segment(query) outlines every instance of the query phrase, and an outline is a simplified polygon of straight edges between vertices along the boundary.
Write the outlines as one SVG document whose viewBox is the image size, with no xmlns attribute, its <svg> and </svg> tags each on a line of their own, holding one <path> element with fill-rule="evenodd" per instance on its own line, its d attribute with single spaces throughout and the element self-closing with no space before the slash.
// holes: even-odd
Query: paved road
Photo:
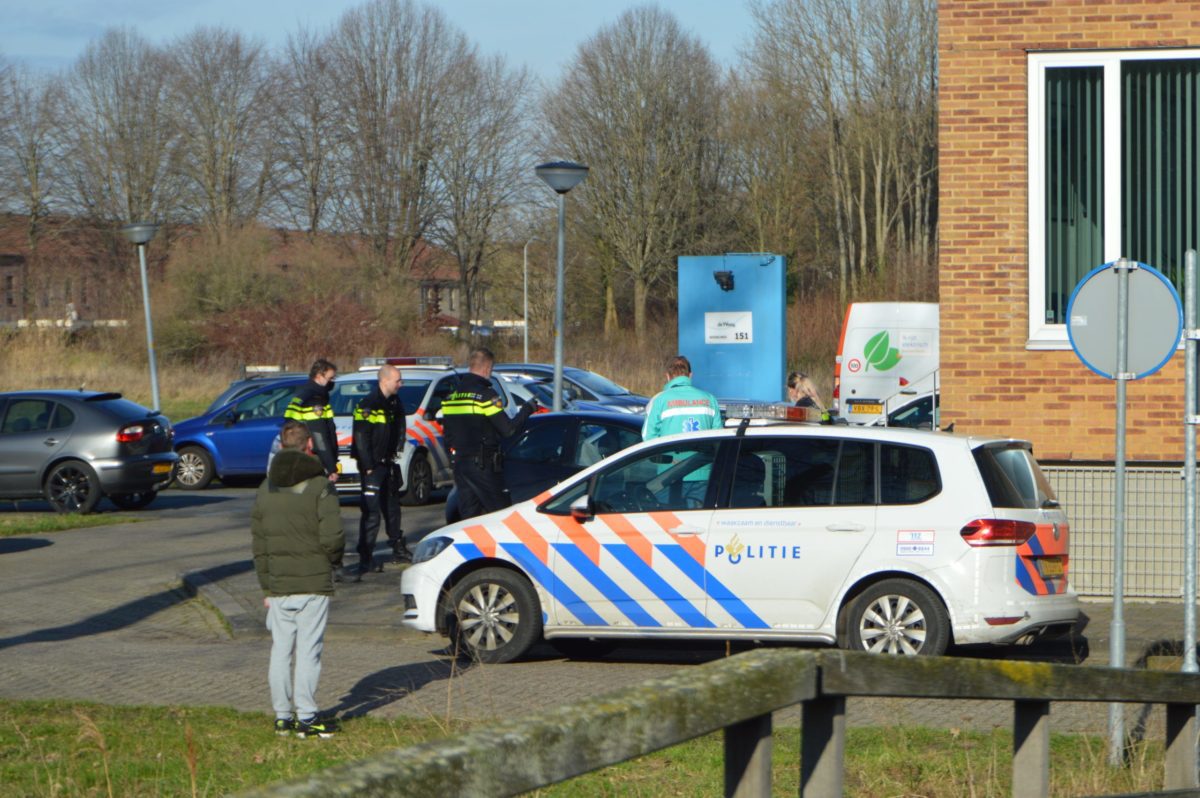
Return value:
<svg viewBox="0 0 1200 798">
<path fill-rule="evenodd" d="M 117 704 L 224 705 L 248 711 L 269 710 L 266 680 L 269 639 L 262 627 L 261 596 L 251 567 L 248 520 L 254 490 L 224 488 L 197 493 L 168 491 L 133 523 L 0 540 L 0 696 L 7 698 L 65 698 Z M 724 646 L 694 647 L 632 646 L 595 661 L 566 660 L 544 645 L 520 663 L 468 667 L 447 656 L 444 640 L 403 629 L 400 623 L 399 570 L 391 568 L 358 584 L 343 584 L 333 602 L 320 690 L 323 705 L 344 715 L 417 716 L 444 719 L 504 717 L 594 696 L 724 655 Z M 861 699 L 849 703 L 851 724 L 907 724 L 987 729 L 1011 724 L 1007 703 Z M 1023 657 L 1101 665 L 1107 661 L 1109 606 L 1088 603 L 1088 625 L 1076 639 L 1051 647 L 973 651 L 969 655 Z M 1126 611 L 1129 640 L 1127 659 L 1130 664 L 1162 642 L 1181 638 L 1182 608 L 1172 604 L 1129 604 Z M 1062 705 L 1054 707 L 1054 730 L 1104 730 L 1104 706 Z M 441 504 L 422 508 L 405 508 L 405 528 L 419 536 L 440 526 Z M 355 504 L 343 503 L 343 522 L 352 552 L 359 514 Z M 185 573 L 189 584 L 203 586 L 204 601 L 191 598 L 182 586 Z M 797 723 L 797 711 L 780 712 L 779 723 Z M 38 509 L 36 503 L 22 503 L 21 510 Z M 0 505 L 0 517 L 13 506 Z"/>
</svg>

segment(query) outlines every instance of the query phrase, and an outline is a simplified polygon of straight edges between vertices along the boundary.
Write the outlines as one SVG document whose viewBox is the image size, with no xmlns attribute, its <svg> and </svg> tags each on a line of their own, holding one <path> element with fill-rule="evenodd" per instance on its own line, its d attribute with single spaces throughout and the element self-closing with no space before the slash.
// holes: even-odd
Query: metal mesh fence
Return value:
<svg viewBox="0 0 1200 798">
<path fill-rule="evenodd" d="M 1183 575 L 1184 488 L 1183 471 L 1180 466 L 1126 467 L 1125 596 L 1132 597 L 1179 599 L 1182 595 Z M 1053 486 L 1070 523 L 1070 580 L 1077 594 L 1091 596 L 1111 596 L 1113 584 L 1113 555 L 1115 470 L 1113 466 L 1043 466 L 1042 470 Z"/>
</svg>

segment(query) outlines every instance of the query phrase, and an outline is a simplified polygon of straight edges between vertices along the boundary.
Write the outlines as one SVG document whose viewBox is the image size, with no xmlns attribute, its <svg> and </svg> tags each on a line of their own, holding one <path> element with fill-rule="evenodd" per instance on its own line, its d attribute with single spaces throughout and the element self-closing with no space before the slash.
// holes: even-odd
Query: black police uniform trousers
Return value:
<svg viewBox="0 0 1200 798">
<path fill-rule="evenodd" d="M 365 571 L 370 569 L 381 520 L 386 528 L 386 534 L 394 555 L 398 558 L 405 559 L 410 558 L 403 540 L 400 505 L 397 491 L 399 475 L 398 470 L 380 465 L 369 474 L 362 477 L 360 502 L 361 512 L 357 550 L 359 556 L 360 570 Z"/>
<path fill-rule="evenodd" d="M 477 456 L 473 457 L 454 457 L 454 479 L 458 492 L 458 500 L 461 517 L 465 519 L 480 515 L 510 506 L 511 500 L 505 489 L 502 471 L 498 462 L 492 458 Z"/>
</svg>

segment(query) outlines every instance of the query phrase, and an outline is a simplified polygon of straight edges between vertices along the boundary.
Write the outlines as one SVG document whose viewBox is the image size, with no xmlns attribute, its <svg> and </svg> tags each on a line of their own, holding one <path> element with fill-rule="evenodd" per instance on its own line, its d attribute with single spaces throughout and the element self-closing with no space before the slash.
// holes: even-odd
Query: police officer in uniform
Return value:
<svg viewBox="0 0 1200 798">
<path fill-rule="evenodd" d="M 384 365 L 379 370 L 377 383 L 354 411 L 352 453 L 356 461 L 361 483 L 361 512 L 357 550 L 360 562 L 354 581 L 360 581 L 363 574 L 372 569 L 374 549 L 381 521 L 384 525 L 395 563 L 411 562 L 411 554 L 404 543 L 399 502 L 400 472 L 395 460 L 405 442 L 406 418 L 398 393 L 402 381 L 400 371 L 392 365 Z M 378 564 L 378 570 L 382 571 L 382 559 Z"/>
<path fill-rule="evenodd" d="M 511 421 L 504 411 L 502 401 L 490 383 L 494 357 L 488 348 L 479 348 L 470 353 L 469 373 L 463 375 L 456 389 L 442 404 L 445 440 L 452 453 L 455 484 L 459 494 L 459 505 L 464 519 L 507 507 L 511 502 L 505 490 L 500 439 L 517 433 L 528 417 L 538 407 L 536 401 L 527 401 Z"/>
<path fill-rule="evenodd" d="M 313 453 L 321 463 L 331 483 L 337 480 L 338 451 L 333 409 L 330 405 L 329 393 L 334 384 L 337 370 L 335 364 L 323 358 L 315 360 L 310 369 L 309 381 L 302 386 L 288 404 L 284 414 L 285 419 L 300 421 L 308 428 L 312 439 Z"/>
</svg>

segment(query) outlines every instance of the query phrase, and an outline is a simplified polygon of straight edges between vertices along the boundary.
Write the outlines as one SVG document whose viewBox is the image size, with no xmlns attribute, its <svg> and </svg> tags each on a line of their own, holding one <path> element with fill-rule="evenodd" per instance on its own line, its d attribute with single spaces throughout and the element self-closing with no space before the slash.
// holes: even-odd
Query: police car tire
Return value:
<svg viewBox="0 0 1200 798">
<path fill-rule="evenodd" d="M 401 498 L 401 504 L 408 506 L 418 506 L 428 504 L 431 500 L 433 488 L 433 475 L 427 456 L 423 451 L 416 451 L 411 459 L 405 483 L 406 489 Z"/>
<path fill-rule="evenodd" d="M 949 618 L 944 604 L 928 587 L 909 579 L 896 578 L 882 581 L 870 586 L 851 603 L 846 623 L 846 642 L 849 649 L 887 654 L 904 655 L 938 656 L 944 653 L 949 643 Z"/>
<path fill-rule="evenodd" d="M 495 664 L 510 662 L 525 653 L 541 636 L 541 608 L 536 592 L 526 577 L 506 568 L 484 568 L 469 574 L 455 585 L 450 595 L 451 638 L 460 654 L 482 663 Z"/>
</svg>

